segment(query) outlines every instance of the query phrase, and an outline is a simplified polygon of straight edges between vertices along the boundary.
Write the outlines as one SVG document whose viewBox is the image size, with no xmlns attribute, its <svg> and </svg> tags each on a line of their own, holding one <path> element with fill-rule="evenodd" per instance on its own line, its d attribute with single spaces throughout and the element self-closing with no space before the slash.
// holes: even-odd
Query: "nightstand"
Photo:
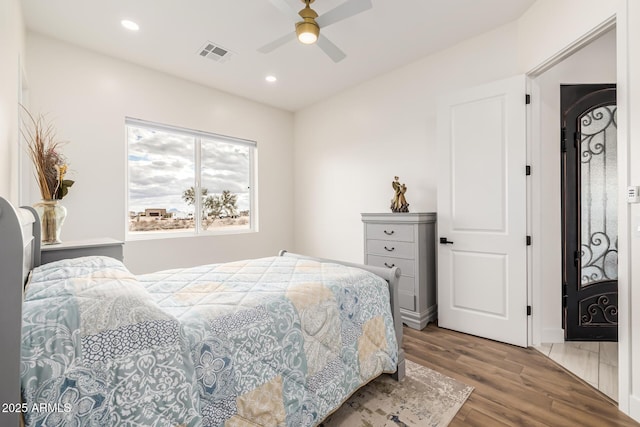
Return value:
<svg viewBox="0 0 640 427">
<path fill-rule="evenodd" d="M 41 264 L 44 264 L 63 259 L 76 258 L 85 256 L 98 255 L 108 256 L 123 261 L 123 248 L 124 242 L 109 238 L 92 239 L 73 241 L 67 241 L 54 245 L 42 245 L 41 250 Z"/>
<path fill-rule="evenodd" d="M 398 266 L 401 273 L 398 298 L 403 323 L 412 328 L 421 330 L 431 321 L 435 321 L 437 317 L 435 235 L 436 213 L 362 213 L 362 219 L 364 226 L 364 264 L 390 268 Z"/>
</svg>

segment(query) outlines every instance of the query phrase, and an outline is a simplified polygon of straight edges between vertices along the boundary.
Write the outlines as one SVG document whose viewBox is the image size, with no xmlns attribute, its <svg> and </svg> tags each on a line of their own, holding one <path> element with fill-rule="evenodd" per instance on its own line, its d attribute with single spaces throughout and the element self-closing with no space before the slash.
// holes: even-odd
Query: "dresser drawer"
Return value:
<svg viewBox="0 0 640 427">
<path fill-rule="evenodd" d="M 394 266 L 399 267 L 402 275 L 414 277 L 415 273 L 414 272 L 415 264 L 413 260 L 389 257 L 367 254 L 367 264 L 380 267 L 385 267 L 390 268 Z"/>
<path fill-rule="evenodd" d="M 367 240 L 367 252 L 370 254 L 410 259 L 414 259 L 415 246 L 413 242 L 407 242 L 383 240 Z"/>
<path fill-rule="evenodd" d="M 368 239 L 401 241 L 408 242 L 414 242 L 414 229 L 413 225 L 407 224 L 394 224 L 374 223 L 366 224 L 366 238 Z"/>
</svg>

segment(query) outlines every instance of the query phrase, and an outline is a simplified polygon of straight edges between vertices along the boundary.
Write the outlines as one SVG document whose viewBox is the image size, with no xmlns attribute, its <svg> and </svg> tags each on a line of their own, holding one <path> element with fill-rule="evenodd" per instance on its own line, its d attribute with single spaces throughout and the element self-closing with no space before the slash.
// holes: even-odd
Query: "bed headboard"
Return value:
<svg viewBox="0 0 640 427">
<path fill-rule="evenodd" d="M 20 360 L 22 308 L 23 291 L 26 280 L 31 269 L 40 264 L 40 225 L 38 216 L 32 207 L 16 208 L 5 198 L 0 197 L 0 291 L 2 296 L 0 302 L 0 368 L 0 402 L 7 403 L 20 403 Z M 0 425 L 18 425 L 19 421 L 18 413 L 0 413 Z"/>
</svg>

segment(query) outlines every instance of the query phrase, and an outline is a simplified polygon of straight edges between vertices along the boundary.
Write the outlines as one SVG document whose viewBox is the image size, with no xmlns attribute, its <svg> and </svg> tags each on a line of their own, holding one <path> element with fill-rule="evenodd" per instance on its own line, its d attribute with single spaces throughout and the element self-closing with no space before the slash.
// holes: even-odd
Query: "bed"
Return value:
<svg viewBox="0 0 640 427">
<path fill-rule="evenodd" d="M 11 297 L 0 300 L 3 325 L 1 340 L 12 351 L 2 352 L 2 364 L 16 369 L 3 369 L 1 402 L 19 403 L 3 411 L 2 425 L 17 425 L 22 414 L 28 425 L 216 425 L 243 426 L 268 425 L 314 426 L 339 407 L 354 391 L 384 372 L 400 380 L 404 374 L 404 354 L 400 347 L 402 331 L 397 303 L 398 269 L 381 269 L 308 257 L 282 251 L 278 256 L 164 271 L 135 276 L 119 261 L 105 257 L 88 257 L 65 260 L 39 266 L 39 223 L 31 209 L 16 209 L 0 197 L 0 238 L 3 293 L 11 289 Z M 22 305 L 22 289 L 16 283 L 27 284 Z"/>
</svg>

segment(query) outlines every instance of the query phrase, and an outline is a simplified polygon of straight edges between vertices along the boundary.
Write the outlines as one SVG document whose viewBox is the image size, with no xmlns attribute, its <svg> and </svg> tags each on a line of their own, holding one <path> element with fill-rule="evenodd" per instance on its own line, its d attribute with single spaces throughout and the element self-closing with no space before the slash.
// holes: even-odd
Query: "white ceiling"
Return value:
<svg viewBox="0 0 640 427">
<path fill-rule="evenodd" d="M 29 30 L 158 70 L 192 81 L 290 111 L 296 111 L 361 82 L 518 18 L 536 0 L 372 0 L 373 8 L 321 30 L 322 35 L 326 36 L 348 55 L 342 62 L 334 63 L 316 46 L 305 46 L 294 40 L 269 54 L 258 53 L 256 49 L 294 29 L 294 22 L 267 0 L 21 0 L 24 16 Z M 206 41 L 212 41 L 235 53 L 229 61 L 220 63 L 199 56 L 198 52 Z M 345 0 L 317 0 L 312 5 L 319 15 L 341 4 Z M 140 24 L 140 31 L 133 33 L 120 26 L 121 19 L 130 19 Z M 285 0 L 297 10 L 304 6 L 299 0 Z M 277 83 L 267 83 L 264 77 L 270 73 L 278 77 Z"/>
</svg>

